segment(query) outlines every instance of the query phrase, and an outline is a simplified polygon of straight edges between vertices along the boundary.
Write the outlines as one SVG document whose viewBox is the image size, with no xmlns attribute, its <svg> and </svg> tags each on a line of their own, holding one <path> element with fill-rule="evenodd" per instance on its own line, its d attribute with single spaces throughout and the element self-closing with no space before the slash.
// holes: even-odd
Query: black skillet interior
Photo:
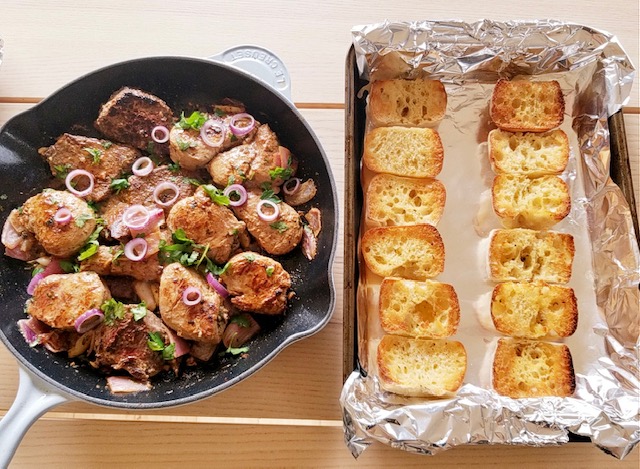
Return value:
<svg viewBox="0 0 640 469">
<path fill-rule="evenodd" d="M 53 385 L 75 396 L 100 405 L 119 407 L 151 408 L 182 404 L 217 393 L 252 374 L 289 344 L 321 329 L 328 321 L 333 311 L 335 299 L 331 269 L 336 244 L 338 212 L 336 191 L 327 158 L 314 134 L 294 107 L 257 80 L 232 68 L 206 60 L 174 57 L 157 57 L 130 61 L 110 66 L 87 75 L 66 86 L 32 109 L 11 119 L 0 132 L 0 223 L 4 223 L 11 209 L 18 207 L 28 198 L 54 182 L 47 166 L 36 152 L 39 147 L 51 145 L 60 134 L 68 131 L 97 135 L 92 125 L 102 104 L 113 92 L 126 85 L 143 89 L 164 99 L 177 115 L 182 111 L 209 105 L 226 97 L 241 100 L 259 121 L 268 123 L 277 134 L 282 144 L 300 159 L 300 177 L 313 177 L 318 187 L 318 193 L 310 205 L 320 208 L 323 218 L 323 228 L 318 241 L 318 256 L 310 263 L 298 249 L 278 259 L 291 274 L 295 294 L 284 316 L 260 319 L 264 331 L 250 343 L 250 350 L 246 358 L 215 358 L 207 365 L 188 371 L 176 379 L 163 375 L 155 377 L 152 391 L 126 395 L 113 395 L 105 387 L 104 377 L 89 366 L 66 358 L 63 354 L 53 354 L 41 347 L 29 348 L 19 331 L 15 321 L 25 317 L 23 308 L 28 296 L 25 290 L 31 274 L 23 262 L 0 255 L 0 337 L 9 349 L 27 368 Z"/>
</svg>

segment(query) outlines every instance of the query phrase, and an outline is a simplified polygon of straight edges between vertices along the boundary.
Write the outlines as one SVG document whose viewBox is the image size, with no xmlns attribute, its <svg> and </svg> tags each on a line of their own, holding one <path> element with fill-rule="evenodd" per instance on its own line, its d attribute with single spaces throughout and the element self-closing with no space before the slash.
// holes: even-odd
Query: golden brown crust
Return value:
<svg viewBox="0 0 640 469">
<path fill-rule="evenodd" d="M 510 81 L 501 79 L 496 84 L 492 96 L 490 112 L 492 120 L 500 129 L 516 132 L 542 132 L 550 130 L 560 125 L 564 118 L 564 99 L 560 85 L 557 81 L 534 82 L 526 81 Z"/>
<path fill-rule="evenodd" d="M 371 271 L 376 274 L 385 277 L 393 276 L 419 280 L 423 280 L 437 276 L 444 270 L 445 253 L 442 239 L 437 229 L 429 224 L 420 224 L 411 226 L 383 227 L 370 229 L 362 236 L 361 247 L 365 262 Z"/>
<path fill-rule="evenodd" d="M 442 83 L 436 80 L 415 80 L 393 79 L 376 81 L 372 83 L 369 99 L 368 108 L 369 116 L 376 125 L 386 126 L 390 125 L 425 126 L 436 122 L 442 119 L 446 111 L 447 97 L 445 89 Z"/>
<path fill-rule="evenodd" d="M 494 211 L 503 221 L 503 225 L 509 228 L 521 227 L 542 230 L 550 228 L 562 220 L 570 213 L 571 201 L 567 184 L 559 176 L 549 175 L 532 178 L 523 175 L 505 174 L 499 174 L 494 180 L 492 187 L 492 200 Z"/>
<path fill-rule="evenodd" d="M 497 281 L 528 281 L 539 280 L 554 283 L 567 284 L 571 278 L 573 259 L 575 251 L 573 236 L 565 233 L 538 231 L 517 228 L 513 229 L 496 230 L 491 237 L 489 252 L 489 273 L 492 280 Z"/>
<path fill-rule="evenodd" d="M 455 334 L 459 323 L 460 315 L 460 309 L 458 300 L 455 290 L 452 285 L 431 281 L 422 282 L 396 278 L 386 278 L 381 282 L 380 291 L 379 312 L 381 325 L 384 331 L 389 334 L 396 334 L 421 338 L 444 338 Z"/>
<path fill-rule="evenodd" d="M 386 174 L 378 174 L 372 178 L 366 193 L 366 217 L 369 222 L 384 226 L 397 226 L 426 223 L 436 226 L 443 213 L 446 197 L 446 191 L 444 185 L 436 179 L 419 179 L 402 177 Z"/>
<path fill-rule="evenodd" d="M 575 376 L 571 354 L 567 345 L 533 341 L 506 339 L 499 339 L 493 363 L 493 387 L 501 395 L 514 398 L 544 397 L 548 396 L 567 397 L 573 395 L 575 388 Z"/>
<path fill-rule="evenodd" d="M 551 285 L 544 282 L 534 283 L 526 283 L 507 282 L 496 285 L 493 291 L 491 303 L 491 316 L 495 327 L 498 332 L 514 337 L 519 337 L 529 339 L 538 339 L 546 337 L 567 337 L 573 334 L 577 328 L 578 318 L 577 300 L 572 288 L 556 285 Z"/>
<path fill-rule="evenodd" d="M 363 158 L 363 162 L 371 171 L 418 178 L 435 177 L 439 174 L 443 166 L 444 152 L 442 143 L 439 135 L 435 130 L 427 128 L 381 127 L 372 130 L 365 135 Z"/>
<path fill-rule="evenodd" d="M 384 335 L 378 346 L 377 362 L 380 384 L 384 390 L 402 395 L 417 397 L 450 396 L 458 390 L 463 382 L 467 366 L 467 357 L 465 348 L 461 343 L 456 341 L 412 339 L 394 335 Z"/>
</svg>

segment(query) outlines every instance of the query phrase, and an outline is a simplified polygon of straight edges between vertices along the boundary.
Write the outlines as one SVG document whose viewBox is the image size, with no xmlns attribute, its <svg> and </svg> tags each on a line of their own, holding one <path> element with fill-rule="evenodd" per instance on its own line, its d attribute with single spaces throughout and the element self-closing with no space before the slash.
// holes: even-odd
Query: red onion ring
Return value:
<svg viewBox="0 0 640 469">
<path fill-rule="evenodd" d="M 229 197 L 230 202 L 229 203 L 230 206 L 240 206 L 247 202 L 248 195 L 246 189 L 240 184 L 232 184 L 225 189 L 223 193 L 225 196 Z M 239 195 L 239 199 L 235 200 L 231 199 L 231 194 L 235 192 Z"/>
<path fill-rule="evenodd" d="M 207 120 L 203 125 L 200 131 L 201 138 L 206 145 L 210 147 L 217 147 L 221 146 L 224 142 L 226 137 L 226 129 L 222 123 L 212 120 Z M 215 139 L 211 139 L 210 132 L 214 134 Z"/>
<path fill-rule="evenodd" d="M 260 218 L 265 221 L 273 221 L 277 219 L 279 215 L 279 208 L 277 204 L 269 200 L 262 200 L 256 205 L 256 210 Z M 273 209 L 273 214 L 267 214 L 263 212 L 263 208 L 266 204 Z"/>
<path fill-rule="evenodd" d="M 229 293 L 227 289 L 213 276 L 211 272 L 210 272 L 206 274 L 206 279 L 209 285 L 215 289 L 217 293 L 221 295 L 224 298 L 228 297 Z"/>
<path fill-rule="evenodd" d="M 44 272 L 40 272 L 35 275 L 34 275 L 29 283 L 27 289 L 27 293 L 32 296 L 36 287 L 43 278 L 45 278 Z"/>
<path fill-rule="evenodd" d="M 72 218 L 72 214 L 70 210 L 69 209 L 65 207 L 60 207 L 56 212 L 54 216 L 54 221 L 59 224 L 61 225 L 65 225 L 69 223 L 70 222 Z"/>
<path fill-rule="evenodd" d="M 252 131 L 255 126 L 255 119 L 250 114 L 244 113 L 239 113 L 232 116 L 229 124 L 229 127 L 232 133 L 237 136 L 242 136 Z M 249 119 L 249 124 L 241 127 L 236 124 L 243 119 Z"/>
<path fill-rule="evenodd" d="M 163 207 L 168 207 L 174 204 L 177 200 L 180 194 L 180 190 L 178 186 L 172 182 L 166 181 L 158 184 L 155 188 L 153 194 L 153 198 L 155 203 Z M 172 196 L 168 201 L 163 201 L 160 199 L 160 195 L 167 190 L 170 190 L 174 192 L 173 198 Z"/>
<path fill-rule="evenodd" d="M 142 205 L 137 204 L 131 206 L 126 209 L 122 216 L 122 220 L 125 225 L 130 229 L 138 230 L 142 230 L 146 229 L 150 218 L 150 214 L 147 208 Z"/>
<path fill-rule="evenodd" d="M 25 339 L 29 346 L 33 347 L 38 344 L 39 340 L 38 339 L 38 335 L 29 325 L 29 320 L 25 319 L 22 319 L 17 321 L 21 333 Z"/>
<path fill-rule="evenodd" d="M 283 191 L 285 194 L 290 195 L 294 193 L 299 189 L 301 181 L 299 178 L 291 178 L 284 183 L 283 187 Z M 289 189 L 289 183 L 292 181 L 296 182 L 295 183 L 294 187 L 291 189 Z"/>
<path fill-rule="evenodd" d="M 143 238 L 134 238 L 127 243 L 124 248 L 124 253 L 127 258 L 132 261 L 139 261 L 145 258 L 147 252 L 148 246 L 147 241 Z"/>
<path fill-rule="evenodd" d="M 188 306 L 192 306 L 197 304 L 201 302 L 202 297 L 201 293 L 199 289 L 195 287 L 187 287 L 184 291 L 182 297 L 183 303 Z M 192 299 L 188 298 L 193 295 L 196 294 L 196 298 Z"/>
<path fill-rule="evenodd" d="M 154 127 L 151 132 L 151 136 L 154 142 L 159 143 L 165 143 L 169 140 L 169 136 L 170 134 L 168 128 L 164 126 L 159 125 L 159 126 Z M 159 138 L 157 135 L 159 131 L 161 135 Z"/>
<path fill-rule="evenodd" d="M 81 315 L 75 320 L 74 325 L 77 332 L 81 334 L 86 332 L 94 328 L 100 324 L 104 319 L 104 314 L 100 309 L 94 308 L 87 311 Z"/>
<path fill-rule="evenodd" d="M 152 172 L 154 166 L 152 160 L 148 157 L 141 157 L 134 162 L 132 166 L 132 172 L 137 176 L 146 176 Z"/>
<path fill-rule="evenodd" d="M 73 194 L 79 197 L 84 197 L 88 195 L 92 192 L 94 185 L 94 176 L 89 172 L 81 169 L 77 169 L 70 172 L 65 179 L 65 184 L 67 189 Z M 72 181 L 78 176 L 86 176 L 89 180 L 89 185 L 84 191 L 79 191 L 72 187 Z"/>
</svg>

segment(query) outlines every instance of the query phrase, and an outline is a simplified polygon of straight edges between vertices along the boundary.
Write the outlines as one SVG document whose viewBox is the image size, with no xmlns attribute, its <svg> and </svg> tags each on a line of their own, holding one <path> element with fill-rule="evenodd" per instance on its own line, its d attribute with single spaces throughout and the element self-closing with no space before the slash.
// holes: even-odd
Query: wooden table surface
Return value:
<svg viewBox="0 0 640 469">
<path fill-rule="evenodd" d="M 272 50 L 284 60 L 291 74 L 293 99 L 320 139 L 330 159 L 342 206 L 344 141 L 344 61 L 351 42 L 350 29 L 355 25 L 390 20 L 446 19 L 455 18 L 470 21 L 488 17 L 495 20 L 549 18 L 584 24 L 615 33 L 636 66 L 639 62 L 638 1 L 549 0 L 521 3 L 505 0 L 428 2 L 371 0 L 353 5 L 343 1 L 278 0 L 221 2 L 183 0 L 179 2 L 127 1 L 0 1 L 0 36 L 4 41 L 4 61 L 0 69 L 0 125 L 72 79 L 97 68 L 131 58 L 160 55 L 208 56 L 236 44 L 259 44 Z M 442 467 L 464 466 L 525 467 L 638 468 L 640 454 L 637 448 L 621 463 L 587 443 L 544 448 L 493 446 L 462 447 L 431 457 L 413 455 L 375 443 L 356 462 L 343 443 L 341 415 L 338 399 L 342 384 L 342 315 L 343 247 L 340 239 L 334 270 L 338 302 L 330 323 L 316 335 L 290 346 L 258 373 L 224 393 L 184 407 L 145 412 L 128 412 L 80 403 L 64 404 L 45 415 L 29 430 L 10 467 L 227 467 L 410 467 L 431 464 Z M 638 187 L 640 89 L 637 78 L 625 113 L 634 184 Z M 6 348 L 0 345 L 0 416 L 5 414 L 14 398 L 18 379 L 16 362 Z"/>
</svg>

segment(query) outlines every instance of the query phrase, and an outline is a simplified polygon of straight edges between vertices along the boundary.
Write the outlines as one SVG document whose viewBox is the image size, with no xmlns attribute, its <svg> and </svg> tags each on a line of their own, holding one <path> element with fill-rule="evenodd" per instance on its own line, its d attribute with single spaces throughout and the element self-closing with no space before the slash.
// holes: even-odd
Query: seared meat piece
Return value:
<svg viewBox="0 0 640 469">
<path fill-rule="evenodd" d="M 85 201 L 68 192 L 46 189 L 42 192 L 28 199 L 23 205 L 21 218 L 24 222 L 24 226 L 28 231 L 33 232 L 37 240 L 47 252 L 57 257 L 66 258 L 76 253 L 87 241 L 96 227 L 96 221 L 94 212 Z M 58 223 L 53 219 L 59 208 L 66 208 L 71 212 L 72 218 L 67 224 Z"/>
<path fill-rule="evenodd" d="M 168 144 L 158 144 L 152 140 L 151 133 L 156 126 L 163 126 L 169 129 L 173 124 L 174 119 L 173 112 L 163 100 L 149 93 L 136 89 L 124 87 L 113 94 L 107 102 L 102 105 L 99 115 L 94 125 L 102 134 L 115 141 L 125 143 L 142 150 L 148 150 L 149 143 L 153 145 L 154 152 L 164 155 L 168 154 Z"/>
<path fill-rule="evenodd" d="M 145 302 L 147 309 L 151 311 L 156 311 L 157 305 L 159 298 L 159 283 L 156 282 L 142 281 L 137 280 L 133 282 L 133 288 L 136 294 L 140 300 Z"/>
<path fill-rule="evenodd" d="M 200 274 L 177 263 L 172 263 L 165 267 L 160 282 L 159 304 L 161 317 L 168 326 L 175 330 L 178 335 L 186 339 L 204 343 L 215 344 L 220 342 L 229 317 L 229 309 L 225 301 L 205 280 Z M 201 296 L 201 301 L 195 305 L 187 306 L 183 300 L 183 294 L 188 287 L 193 287 L 199 289 Z"/>
<path fill-rule="evenodd" d="M 322 226 L 321 217 L 321 213 L 318 208 L 314 207 L 309 210 L 304 216 L 308 223 L 310 228 L 311 228 L 312 232 L 316 237 L 319 236 Z"/>
<path fill-rule="evenodd" d="M 98 251 L 93 255 L 87 259 L 81 262 L 80 271 L 90 271 L 95 272 L 101 275 L 126 276 L 139 280 L 159 280 L 162 271 L 162 267 L 159 262 L 157 254 L 155 254 L 139 261 L 131 261 L 122 254 L 122 247 L 118 246 L 99 246 Z"/>
<path fill-rule="evenodd" d="M 273 255 L 282 255 L 287 253 L 294 249 L 299 243 L 302 237 L 303 230 L 299 214 L 291 207 L 287 204 L 283 202 L 278 203 L 280 215 L 275 221 L 265 221 L 260 218 L 257 211 L 257 206 L 261 199 L 261 193 L 254 190 L 248 191 L 248 198 L 246 203 L 240 206 L 232 207 L 234 212 L 239 219 L 245 222 L 248 230 L 257 241 L 261 248 Z"/>
<path fill-rule="evenodd" d="M 53 175 L 64 179 L 69 172 L 75 169 L 85 170 L 94 175 L 94 189 L 86 198 L 93 201 L 100 201 L 111 195 L 110 184 L 112 179 L 120 177 L 123 173 L 130 172 L 132 163 L 142 155 L 135 148 L 114 144 L 105 140 L 67 134 L 65 133 L 52 146 L 39 149 L 39 153 L 44 157 L 49 164 Z"/>
<path fill-rule="evenodd" d="M 291 174 L 295 171 L 295 163 L 293 159 L 288 157 L 289 151 L 280 146 L 276 135 L 267 124 L 259 126 L 256 132 L 241 145 L 224 152 L 212 159 L 208 166 L 209 172 L 215 184 L 224 187 L 233 183 L 243 183 L 246 187 L 253 188 L 261 187 L 265 182 L 278 187 L 284 180 L 276 174 L 279 168 Z"/>
<path fill-rule="evenodd" d="M 201 186 L 193 196 L 184 199 L 175 204 L 168 217 L 167 224 L 171 231 L 175 231 L 180 228 L 184 230 L 186 236 L 198 244 L 209 245 L 207 256 L 216 263 L 221 264 L 225 263 L 240 244 L 240 238 L 246 230 L 246 224 L 238 220 L 230 209 L 213 202 Z"/>
<path fill-rule="evenodd" d="M 52 327 L 62 329 L 74 329 L 74 323 L 76 319 L 90 309 L 98 308 L 111 297 L 110 292 L 97 273 L 91 272 L 80 272 L 69 274 L 52 274 L 41 280 L 35 288 L 33 296 L 27 303 L 26 308 L 27 313 Z"/>
<path fill-rule="evenodd" d="M 5 255 L 24 261 L 28 261 L 36 259 L 45 254 L 44 250 L 38 243 L 34 234 L 27 229 L 25 223 L 26 221 L 18 209 L 12 210 L 3 227 L 1 240 L 5 248 Z"/>
<path fill-rule="evenodd" d="M 291 279 L 289 274 L 285 271 L 280 263 L 271 258 L 251 252 L 245 252 L 236 255 L 230 259 L 226 270 L 219 278 L 232 296 L 231 303 L 240 310 L 272 315 L 282 313 L 286 307 L 288 290 L 291 286 Z"/>
<path fill-rule="evenodd" d="M 285 194 L 284 198 L 286 203 L 292 206 L 297 206 L 302 205 L 310 201 L 317 193 L 317 189 L 315 183 L 312 178 L 307 180 L 307 181 L 300 183 L 300 187 L 296 191 L 291 194 Z"/>
<path fill-rule="evenodd" d="M 125 301 L 127 303 L 139 303 L 140 299 L 137 294 L 134 288 L 134 280 L 130 278 L 111 276 L 103 276 L 103 280 L 114 298 Z"/>
<path fill-rule="evenodd" d="M 104 322 L 94 330 L 93 337 L 92 349 L 95 354 L 95 360 L 91 364 L 97 368 L 107 367 L 116 370 L 125 370 L 136 379 L 145 380 L 157 374 L 163 369 L 164 363 L 162 352 L 151 350 L 148 344 L 149 334 L 155 332 L 159 333 L 165 345 L 170 344 L 170 335 L 168 329 L 156 315 L 148 311 L 142 319 L 135 321 L 131 309 L 134 305 L 125 305 L 125 314 L 123 319 L 114 321 L 113 326 Z"/>
<path fill-rule="evenodd" d="M 119 193 L 112 196 L 103 203 L 100 210 L 101 215 L 109 228 L 111 237 L 119 239 L 129 236 L 129 229 L 121 222 L 122 214 L 130 205 L 140 204 L 150 209 L 157 207 L 153 199 L 153 193 L 156 186 L 162 182 L 172 182 L 178 186 L 180 192 L 179 199 L 193 195 L 195 188 L 189 181 L 183 173 L 170 171 L 167 166 L 161 166 L 154 169 L 149 175 L 142 177 L 133 175 L 128 179 L 130 186 Z M 172 207 L 162 207 L 167 215 Z"/>
</svg>

